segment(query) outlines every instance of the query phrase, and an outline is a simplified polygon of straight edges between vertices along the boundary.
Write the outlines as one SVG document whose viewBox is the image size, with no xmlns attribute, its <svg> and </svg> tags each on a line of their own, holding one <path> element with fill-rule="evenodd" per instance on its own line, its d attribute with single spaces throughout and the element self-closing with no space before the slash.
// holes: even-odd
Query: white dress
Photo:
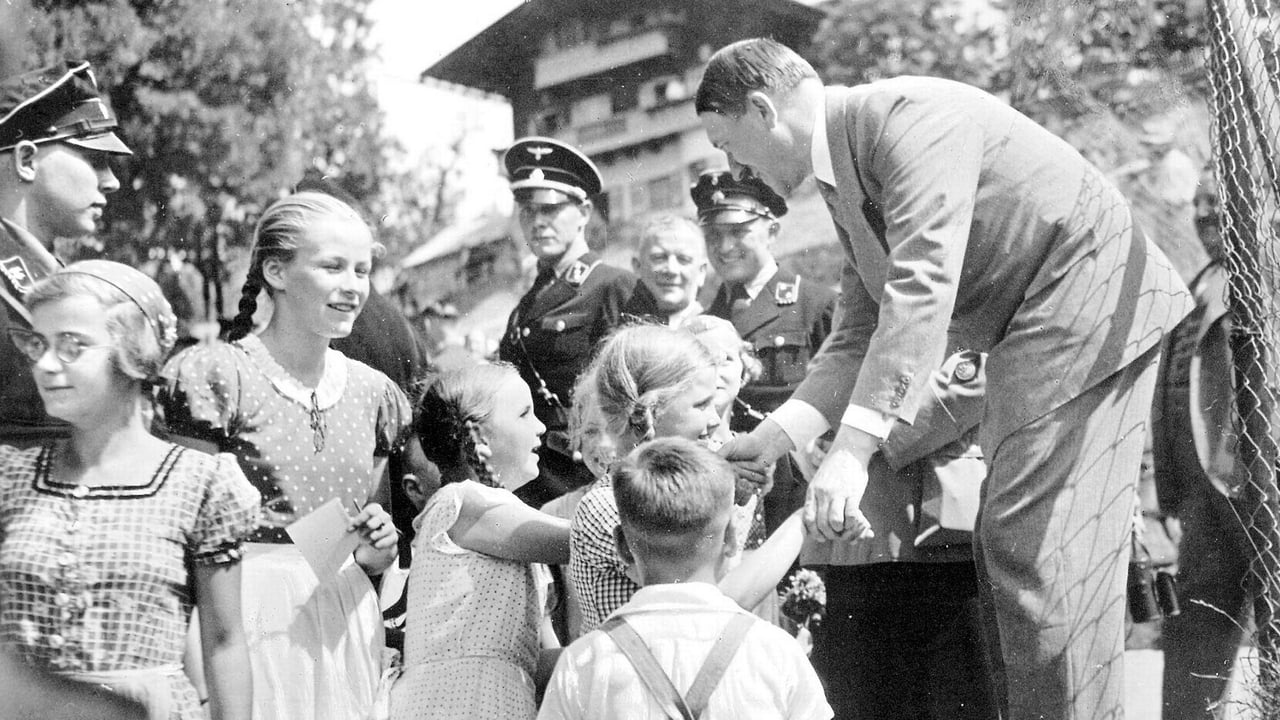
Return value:
<svg viewBox="0 0 1280 720">
<path fill-rule="evenodd" d="M 533 677 L 538 658 L 538 631 L 545 597 L 534 566 L 467 550 L 455 544 L 447 534 L 459 517 L 465 485 L 472 480 L 443 486 L 430 500 L 416 521 L 417 529 L 409 581 L 404 670 L 391 692 L 392 720 L 470 718 L 532 719 L 536 713 Z M 521 502 L 511 494 L 511 502 Z"/>
</svg>

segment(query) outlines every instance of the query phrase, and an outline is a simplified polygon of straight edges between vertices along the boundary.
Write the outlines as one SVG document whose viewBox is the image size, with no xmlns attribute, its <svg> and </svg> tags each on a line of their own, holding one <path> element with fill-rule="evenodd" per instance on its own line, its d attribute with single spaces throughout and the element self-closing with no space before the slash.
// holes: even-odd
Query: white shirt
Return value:
<svg viewBox="0 0 1280 720">
<path fill-rule="evenodd" d="M 817 409 L 802 401 L 790 399 L 769 415 L 792 441 L 795 448 L 803 448 L 829 428 L 829 424 Z M 825 101 L 819 106 L 813 125 L 811 140 L 811 162 L 815 179 L 837 188 L 826 128 L 826 110 Z M 896 419 L 877 410 L 852 404 L 847 407 L 841 419 L 841 423 L 863 431 L 881 439 L 887 438 L 895 423 Z"/>
<path fill-rule="evenodd" d="M 710 698 L 703 720 L 784 718 L 826 720 L 834 715 L 826 700 L 819 679 L 795 638 L 775 626 L 761 620 L 751 627 Z M 723 628 L 734 615 L 748 614 L 711 584 L 695 583 L 653 585 L 642 588 L 613 615 L 622 616 L 642 638 L 679 692 L 686 693 Z M 667 720 L 656 700 L 652 697 L 628 659 L 608 635 L 597 629 L 576 641 L 561 653 L 538 716 L 539 720 L 602 718 L 625 718 L 637 720 Z"/>
</svg>

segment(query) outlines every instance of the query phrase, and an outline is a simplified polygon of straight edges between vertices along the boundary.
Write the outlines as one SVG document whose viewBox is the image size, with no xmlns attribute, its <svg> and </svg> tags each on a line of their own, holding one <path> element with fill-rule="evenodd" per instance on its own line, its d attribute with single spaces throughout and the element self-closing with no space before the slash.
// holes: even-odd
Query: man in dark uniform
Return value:
<svg viewBox="0 0 1280 720">
<path fill-rule="evenodd" d="M 504 164 L 514 192 L 523 236 L 537 261 L 538 274 L 532 288 L 520 300 L 509 319 L 498 353 L 500 359 L 514 364 L 531 388 L 536 415 L 547 427 L 540 452 L 539 477 L 516 493 L 534 508 L 592 480 L 592 475 L 572 452 L 567 431 L 567 416 L 573 385 L 601 339 L 619 324 L 623 307 L 635 289 L 637 279 L 628 271 L 604 265 L 587 244 L 585 230 L 593 207 L 590 197 L 600 192 L 602 183 L 598 170 L 588 158 L 570 146 L 548 138 L 532 137 L 518 140 L 505 152 Z"/>
<path fill-rule="evenodd" d="M 771 248 L 779 232 L 779 219 L 788 211 L 785 201 L 758 178 L 736 179 L 730 171 L 716 170 L 704 172 L 691 191 L 705 237 L 709 259 L 722 283 L 707 313 L 730 320 L 742 337 L 753 346 L 765 372 L 760 379 L 743 387 L 730 425 L 735 432 L 748 432 L 789 397 L 806 374 L 807 364 L 830 332 L 836 294 L 832 290 L 779 269 Z M 771 532 L 793 511 L 804 504 L 805 482 L 791 455 L 783 457 L 775 467 L 773 487 L 764 499 L 766 526 Z"/>
<path fill-rule="evenodd" d="M 106 195 L 118 189 L 119 183 L 108 163 L 110 156 L 133 154 L 113 132 L 118 122 L 100 96 L 88 62 L 49 67 L 0 80 L 0 306 L 0 332 L 0 443 L 26 445 L 67 433 L 65 424 L 46 416 L 27 362 L 6 338 L 10 327 L 30 327 L 30 320 L 21 300 L 35 282 L 61 265 L 51 252 L 54 239 L 92 236 L 106 203 Z"/>
<path fill-rule="evenodd" d="M 624 320 L 656 323 L 677 327 L 686 320 L 702 313 L 704 309 L 696 297 L 706 279 L 708 263 L 703 235 L 699 226 L 687 217 L 665 214 L 647 221 L 641 230 L 638 250 L 632 264 L 640 283 L 624 309 Z"/>
</svg>

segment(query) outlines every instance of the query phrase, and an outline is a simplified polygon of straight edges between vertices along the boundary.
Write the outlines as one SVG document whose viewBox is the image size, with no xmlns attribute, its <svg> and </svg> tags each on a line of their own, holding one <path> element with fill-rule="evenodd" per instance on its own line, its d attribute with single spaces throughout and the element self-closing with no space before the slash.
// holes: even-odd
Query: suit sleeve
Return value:
<svg viewBox="0 0 1280 720">
<path fill-rule="evenodd" d="M 833 428 L 838 426 L 842 413 L 847 406 L 871 335 L 874 330 L 878 309 L 875 301 L 866 290 L 851 260 L 846 263 L 842 273 L 840 294 L 834 305 L 834 326 L 811 363 L 805 378 L 792 396 L 793 400 L 801 401 L 817 409 Z M 836 231 L 842 243 L 848 243 L 848 236 L 837 224 Z"/>
<path fill-rule="evenodd" d="M 872 327 L 848 403 L 874 409 L 909 423 L 914 420 L 927 389 L 928 374 L 941 364 L 970 232 L 983 158 L 982 122 L 940 102 L 884 94 L 871 99 L 856 122 L 868 123 L 857 133 L 864 141 L 852 145 L 869 194 L 874 201 L 879 187 L 879 204 L 884 216 L 889 257 L 883 292 L 876 305 L 855 300 L 846 310 L 871 317 L 847 318 L 844 326 L 865 332 L 869 322 Z M 864 243 L 875 239 L 853 238 Z"/>
<path fill-rule="evenodd" d="M 897 472 L 915 460 L 931 455 L 947 445 L 960 439 L 977 426 L 985 409 L 985 353 L 967 350 L 950 355 L 939 369 L 930 374 L 927 394 L 922 401 L 914 422 L 910 425 L 898 422 L 880 448 L 885 460 Z M 972 363 L 976 372 L 968 381 L 957 377 L 956 369 L 963 362 Z"/>
</svg>

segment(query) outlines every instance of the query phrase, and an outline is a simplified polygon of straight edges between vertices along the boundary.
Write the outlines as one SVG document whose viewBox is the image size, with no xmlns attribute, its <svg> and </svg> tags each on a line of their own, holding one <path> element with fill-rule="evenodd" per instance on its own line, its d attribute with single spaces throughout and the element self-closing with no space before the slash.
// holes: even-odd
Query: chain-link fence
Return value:
<svg viewBox="0 0 1280 720">
<path fill-rule="evenodd" d="M 1268 0 L 1209 0 L 1209 30 L 1208 71 L 1210 80 L 1214 159 L 1221 205 L 1220 226 L 1229 281 L 1227 301 L 1231 312 L 1237 435 L 1234 491 L 1255 552 L 1249 578 L 1256 599 L 1254 609 L 1260 665 L 1254 704 L 1261 717 L 1280 717 L 1280 582 L 1280 490 L 1277 486 L 1277 394 L 1280 389 L 1277 323 L 1280 277 L 1277 231 L 1280 226 L 1280 5 Z"/>
</svg>

